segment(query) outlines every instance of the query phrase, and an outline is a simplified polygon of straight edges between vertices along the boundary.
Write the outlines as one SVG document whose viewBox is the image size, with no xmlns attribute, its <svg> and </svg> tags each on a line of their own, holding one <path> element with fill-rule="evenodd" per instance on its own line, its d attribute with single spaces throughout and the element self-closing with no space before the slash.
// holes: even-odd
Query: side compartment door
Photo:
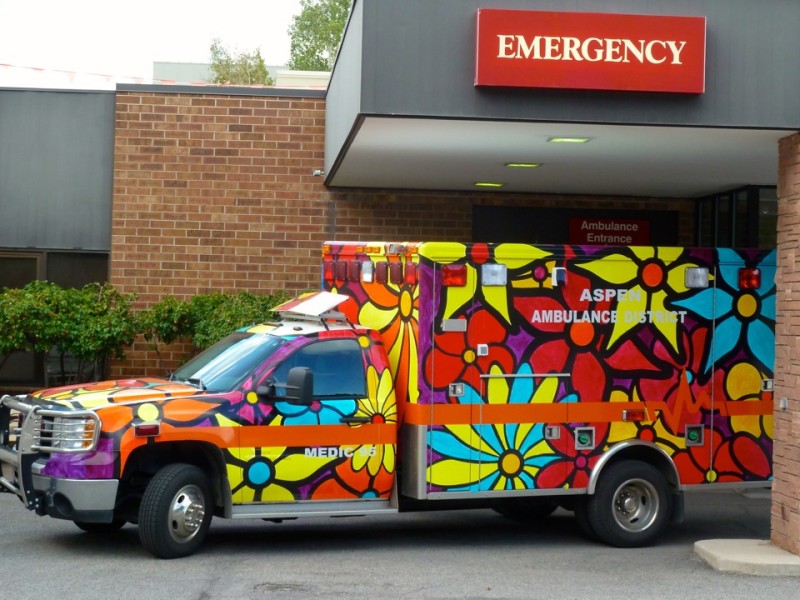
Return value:
<svg viewBox="0 0 800 600">
<path fill-rule="evenodd" d="M 427 423 L 426 481 L 428 494 L 477 492 L 480 475 L 480 438 L 474 425 L 480 421 L 481 385 L 471 314 L 474 306 L 477 274 L 474 268 L 467 264 L 465 257 L 454 260 L 448 258 L 438 263 L 439 253 L 446 255 L 455 247 L 462 245 L 437 244 L 438 254 L 423 263 L 434 268 L 432 278 L 421 277 L 420 304 L 420 332 L 430 332 L 428 336 L 420 334 L 421 344 L 429 344 L 422 359 L 421 400 L 429 405 L 429 417 L 425 419 Z"/>
</svg>

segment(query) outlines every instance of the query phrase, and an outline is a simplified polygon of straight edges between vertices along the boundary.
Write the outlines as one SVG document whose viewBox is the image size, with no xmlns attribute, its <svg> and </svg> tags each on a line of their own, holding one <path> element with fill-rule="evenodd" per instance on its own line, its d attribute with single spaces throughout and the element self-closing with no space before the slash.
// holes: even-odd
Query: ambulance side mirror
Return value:
<svg viewBox="0 0 800 600">
<path fill-rule="evenodd" d="M 271 378 L 267 380 L 265 384 L 257 387 L 256 393 L 259 398 L 266 400 L 284 401 L 296 405 L 310 405 L 313 401 L 313 374 L 310 368 L 306 367 L 295 367 L 289 370 L 285 384 L 275 383 Z M 277 395 L 278 388 L 285 390 L 285 394 Z"/>
<path fill-rule="evenodd" d="M 290 369 L 287 378 L 285 400 L 292 404 L 303 405 L 311 405 L 313 400 L 312 391 L 313 393 L 313 374 L 311 369 L 307 367 L 295 367 Z"/>
</svg>

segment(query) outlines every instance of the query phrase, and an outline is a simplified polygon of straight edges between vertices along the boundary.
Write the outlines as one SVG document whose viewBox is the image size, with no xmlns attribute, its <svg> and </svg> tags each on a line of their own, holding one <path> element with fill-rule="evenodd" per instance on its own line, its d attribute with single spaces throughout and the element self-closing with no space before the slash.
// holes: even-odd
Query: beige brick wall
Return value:
<svg viewBox="0 0 800 600">
<path fill-rule="evenodd" d="M 800 554 L 800 394 L 800 362 L 794 360 L 800 353 L 800 169 L 800 133 L 781 140 L 779 154 L 778 209 L 778 253 L 775 387 L 775 427 L 774 472 L 771 541 L 778 546 L 796 554 Z M 786 398 L 787 410 L 780 409 L 780 400 Z"/>
<path fill-rule="evenodd" d="M 321 243 L 326 239 L 435 239 L 468 242 L 472 237 L 472 205 L 604 208 L 626 210 L 677 210 L 682 243 L 691 244 L 693 209 L 691 202 L 646 199 L 466 193 L 401 192 L 380 190 L 328 190 L 312 171 L 323 168 L 325 104 L 322 98 L 296 98 L 267 95 L 240 96 L 142 91 L 117 92 L 110 282 L 123 292 L 137 294 L 140 308 L 170 294 L 185 300 L 195 294 L 220 290 L 268 293 L 283 289 L 291 293 L 318 287 Z M 175 366 L 191 349 L 181 344 L 165 350 L 160 364 L 141 341 L 128 354 L 128 359 L 112 366 L 112 376 L 155 375 Z"/>
</svg>

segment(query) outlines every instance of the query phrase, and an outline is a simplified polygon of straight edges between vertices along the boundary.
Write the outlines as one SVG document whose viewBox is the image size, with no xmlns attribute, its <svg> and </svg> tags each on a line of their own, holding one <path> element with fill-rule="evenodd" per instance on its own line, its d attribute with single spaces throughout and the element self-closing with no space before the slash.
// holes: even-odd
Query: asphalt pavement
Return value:
<svg viewBox="0 0 800 600">
<path fill-rule="evenodd" d="M 195 556 L 168 561 L 152 558 L 139 544 L 136 526 L 127 525 L 113 537 L 83 534 L 71 523 L 37 516 L 24 509 L 16 497 L 0 493 L 0 573 L 4 598 L 23 600 L 56 597 L 62 600 L 112 597 L 116 600 L 202 600 L 435 599 L 553 600 L 650 598 L 669 600 L 732 600 L 768 597 L 772 600 L 797 600 L 800 579 L 784 574 L 769 575 L 719 571 L 697 553 L 697 543 L 711 540 L 734 548 L 769 540 L 771 499 L 765 490 L 744 493 L 730 491 L 689 493 L 686 502 L 686 518 L 682 524 L 673 525 L 657 545 L 641 549 L 617 549 L 583 539 L 571 514 L 560 509 L 549 519 L 535 527 L 506 519 L 489 510 L 412 513 L 344 519 L 316 518 L 278 523 L 214 520 L 208 538 Z M 772 546 L 762 546 L 762 554 L 768 554 Z"/>
</svg>

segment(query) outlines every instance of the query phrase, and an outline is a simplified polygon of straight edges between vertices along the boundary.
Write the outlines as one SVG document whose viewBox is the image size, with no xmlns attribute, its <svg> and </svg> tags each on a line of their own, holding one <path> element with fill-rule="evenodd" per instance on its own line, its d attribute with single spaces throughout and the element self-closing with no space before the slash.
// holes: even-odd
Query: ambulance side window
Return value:
<svg viewBox="0 0 800 600">
<path fill-rule="evenodd" d="M 288 357 L 272 374 L 273 381 L 277 384 L 285 384 L 290 368 L 300 366 L 312 368 L 314 380 L 313 396 L 326 397 L 364 397 L 366 393 L 365 376 L 360 347 L 355 340 L 331 340 L 317 342 L 307 345 Z M 285 395 L 285 391 L 277 387 L 278 395 Z"/>
</svg>

